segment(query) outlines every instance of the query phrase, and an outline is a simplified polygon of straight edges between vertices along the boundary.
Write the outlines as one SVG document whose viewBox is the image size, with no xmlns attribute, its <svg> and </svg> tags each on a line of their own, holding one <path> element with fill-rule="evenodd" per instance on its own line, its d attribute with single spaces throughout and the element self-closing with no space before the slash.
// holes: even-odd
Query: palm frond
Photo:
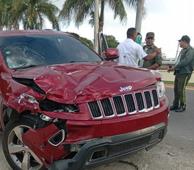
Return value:
<svg viewBox="0 0 194 170">
<path fill-rule="evenodd" d="M 109 0 L 109 4 L 112 9 L 113 9 L 114 13 L 114 17 L 115 19 L 118 15 L 121 21 L 123 21 L 121 20 L 126 19 L 127 16 L 125 8 L 122 0 Z"/>
<path fill-rule="evenodd" d="M 93 11 L 94 7 L 94 1 L 92 0 L 78 0 L 80 1 L 74 0 L 66 0 L 60 13 L 60 19 L 61 19 L 69 24 L 74 19 L 76 26 L 79 26 L 88 15 Z"/>
<path fill-rule="evenodd" d="M 139 0 L 124 0 L 129 7 L 133 7 L 134 8 L 135 7 L 136 9 L 138 1 Z"/>
</svg>

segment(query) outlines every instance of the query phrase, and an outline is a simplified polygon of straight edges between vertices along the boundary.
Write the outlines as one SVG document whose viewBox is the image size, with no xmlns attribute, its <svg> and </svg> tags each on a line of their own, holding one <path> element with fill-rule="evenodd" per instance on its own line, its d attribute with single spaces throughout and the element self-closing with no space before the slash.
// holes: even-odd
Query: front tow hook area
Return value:
<svg viewBox="0 0 194 170">
<path fill-rule="evenodd" d="M 65 159 L 56 161 L 52 164 L 50 165 L 49 170 L 80 170 L 84 168 L 87 168 L 100 165 L 106 162 L 110 162 L 114 160 L 119 159 L 122 157 L 138 151 L 144 149 L 151 147 L 155 145 L 161 141 L 164 137 L 166 133 L 167 128 L 165 124 L 164 125 L 163 123 L 158 125 L 130 133 L 119 135 L 103 138 L 96 139 L 89 141 L 85 143 L 75 144 L 72 145 L 72 148 L 77 148 L 76 153 L 73 158 L 69 159 Z M 77 147 L 75 146 L 73 145 L 77 145 Z"/>
<path fill-rule="evenodd" d="M 93 141 L 86 144 L 82 146 L 80 150 L 72 159 L 68 159 L 56 161 L 47 169 L 52 170 L 80 170 L 85 166 L 87 166 L 87 160 L 91 162 L 94 160 L 104 158 L 106 154 L 107 153 L 105 147 L 107 145 L 111 142 L 110 139 L 102 139 L 99 141 Z"/>
</svg>

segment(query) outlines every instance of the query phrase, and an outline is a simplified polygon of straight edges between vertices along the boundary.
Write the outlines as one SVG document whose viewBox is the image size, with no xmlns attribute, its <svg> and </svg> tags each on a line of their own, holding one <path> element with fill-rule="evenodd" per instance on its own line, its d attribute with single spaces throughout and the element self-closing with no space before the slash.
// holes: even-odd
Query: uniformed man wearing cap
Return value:
<svg viewBox="0 0 194 170">
<path fill-rule="evenodd" d="M 143 46 L 144 51 L 148 54 L 149 54 L 155 51 L 157 48 L 154 43 L 154 40 L 155 36 L 154 32 L 148 32 L 146 35 L 146 36 L 145 40 L 146 44 L 147 45 Z M 152 69 L 155 70 L 159 68 L 161 66 L 162 62 L 161 53 L 159 53 L 156 57 L 151 60 L 144 60 L 143 65 L 144 68 Z"/>
<path fill-rule="evenodd" d="M 182 49 L 180 52 L 177 62 L 174 67 L 175 68 L 169 68 L 168 72 L 174 70 L 175 79 L 174 84 L 174 99 L 173 104 L 170 108 L 170 110 L 174 110 L 177 112 L 182 112 L 186 110 L 186 102 L 185 89 L 191 76 L 193 70 L 194 54 L 194 50 L 190 45 L 190 40 L 189 36 L 185 35 L 179 40 L 179 44 Z"/>
</svg>

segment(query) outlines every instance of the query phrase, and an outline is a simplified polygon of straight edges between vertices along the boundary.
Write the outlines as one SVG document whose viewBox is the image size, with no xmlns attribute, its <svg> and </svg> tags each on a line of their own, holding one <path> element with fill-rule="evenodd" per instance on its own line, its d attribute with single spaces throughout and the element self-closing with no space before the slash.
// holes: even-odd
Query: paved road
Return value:
<svg viewBox="0 0 194 170">
<path fill-rule="evenodd" d="M 94 168 L 91 170 L 194 170 L 194 91 L 187 90 L 187 108 L 186 112 L 182 113 L 171 112 L 169 123 L 169 127 L 167 135 L 163 141 L 152 149 L 148 151 L 142 151 L 128 157 L 122 160 L 109 164 L 104 165 L 100 167 Z M 2 151 L 0 149 L 0 170 L 11 170 L 7 164 L 2 155 Z M 173 91 L 172 89 L 167 89 L 167 94 L 171 102 L 172 101 Z"/>
</svg>

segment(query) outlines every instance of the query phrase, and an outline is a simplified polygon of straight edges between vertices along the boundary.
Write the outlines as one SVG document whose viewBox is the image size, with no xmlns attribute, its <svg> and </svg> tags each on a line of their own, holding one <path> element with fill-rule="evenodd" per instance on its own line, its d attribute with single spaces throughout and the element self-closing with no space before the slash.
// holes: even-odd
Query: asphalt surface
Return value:
<svg viewBox="0 0 194 170">
<path fill-rule="evenodd" d="M 121 160 L 95 168 L 90 169 L 93 170 L 194 170 L 194 90 L 187 90 L 187 110 L 181 113 L 171 112 L 169 121 L 168 132 L 164 140 L 152 149 L 148 151 L 141 151 L 135 154 L 129 156 Z M 0 151 L 0 170 L 10 170 L 10 169 L 6 162 L 2 153 L 2 148 Z M 173 96 L 173 89 L 169 88 L 167 90 L 167 95 L 172 104 Z"/>
</svg>

